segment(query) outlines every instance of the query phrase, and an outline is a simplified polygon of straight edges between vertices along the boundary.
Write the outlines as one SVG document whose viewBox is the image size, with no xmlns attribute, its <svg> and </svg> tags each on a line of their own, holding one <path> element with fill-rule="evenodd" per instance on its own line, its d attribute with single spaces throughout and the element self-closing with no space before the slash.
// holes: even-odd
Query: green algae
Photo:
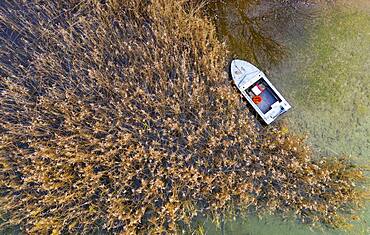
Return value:
<svg viewBox="0 0 370 235">
<path fill-rule="evenodd" d="M 280 77 L 277 73 L 274 81 L 280 82 L 281 88 L 293 103 L 295 110 L 289 114 L 289 124 L 295 132 L 308 133 L 310 143 L 314 146 L 318 153 L 339 155 L 346 154 L 351 155 L 360 164 L 369 165 L 370 147 L 369 137 L 370 133 L 370 77 L 369 73 L 370 65 L 370 15 L 368 11 L 351 8 L 345 8 L 337 7 L 326 14 L 316 22 L 308 44 L 301 43 L 289 62 L 294 68 L 280 70 Z M 368 208 L 364 213 L 362 221 L 355 223 L 349 234 L 369 234 L 370 209 Z"/>
<path fill-rule="evenodd" d="M 319 150 L 339 154 L 348 154 L 360 157 L 363 161 L 365 156 L 369 156 L 369 140 L 365 137 L 369 135 L 370 126 L 369 118 L 370 114 L 369 103 L 370 76 L 368 73 L 370 61 L 370 23 L 370 17 L 368 13 L 352 9 L 337 9 L 328 13 L 315 24 L 308 44 L 302 44 L 300 48 L 288 63 L 296 69 L 282 69 L 282 73 L 276 75 L 273 79 L 279 82 L 284 92 L 293 103 L 296 110 L 289 115 L 291 125 L 296 131 L 303 132 L 307 131 L 311 133 L 311 141 Z"/>
<path fill-rule="evenodd" d="M 354 11 L 340 11 L 327 16 L 319 23 L 319 27 L 313 32 L 314 36 L 310 40 L 312 43 L 306 48 L 302 50 L 302 69 L 301 73 L 302 79 L 308 82 L 305 87 L 307 94 L 295 97 L 300 103 L 313 108 L 319 105 L 326 106 L 328 103 L 332 105 L 339 105 L 343 108 L 352 104 L 360 109 L 363 116 L 366 113 L 364 109 L 369 97 L 367 92 L 370 87 L 368 71 L 370 47 L 370 15 L 363 13 Z M 311 63 L 305 64 L 304 62 L 307 57 L 313 57 L 316 59 Z"/>
</svg>

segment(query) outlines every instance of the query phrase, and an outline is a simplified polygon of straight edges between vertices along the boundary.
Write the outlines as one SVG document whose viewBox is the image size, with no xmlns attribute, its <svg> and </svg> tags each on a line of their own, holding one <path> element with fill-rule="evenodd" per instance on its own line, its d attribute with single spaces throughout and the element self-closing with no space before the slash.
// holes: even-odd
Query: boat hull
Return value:
<svg viewBox="0 0 370 235">
<path fill-rule="evenodd" d="M 290 109 L 291 107 L 290 105 L 285 99 L 277 90 L 268 79 L 263 72 L 249 62 L 241 60 L 233 60 L 230 67 L 232 78 L 237 87 L 243 95 L 264 121 L 267 124 L 269 124 L 276 120 L 278 117 Z"/>
</svg>

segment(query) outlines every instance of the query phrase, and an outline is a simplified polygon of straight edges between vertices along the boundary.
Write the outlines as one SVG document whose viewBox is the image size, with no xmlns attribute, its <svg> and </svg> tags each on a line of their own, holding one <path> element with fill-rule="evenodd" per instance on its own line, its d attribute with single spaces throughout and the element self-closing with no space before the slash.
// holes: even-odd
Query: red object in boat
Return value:
<svg viewBox="0 0 370 235">
<path fill-rule="evenodd" d="M 255 104 L 259 104 L 262 100 L 261 96 L 254 96 L 252 99 Z"/>
</svg>

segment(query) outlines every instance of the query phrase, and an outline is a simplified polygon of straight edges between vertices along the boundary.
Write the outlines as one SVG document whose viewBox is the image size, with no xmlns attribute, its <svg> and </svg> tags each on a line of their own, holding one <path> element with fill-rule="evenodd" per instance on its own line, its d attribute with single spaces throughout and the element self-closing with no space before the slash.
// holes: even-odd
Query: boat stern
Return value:
<svg viewBox="0 0 370 235">
<path fill-rule="evenodd" d="M 276 104 L 273 104 L 270 111 L 268 113 L 264 114 L 261 115 L 261 116 L 266 123 L 266 124 L 270 124 L 275 120 L 281 115 L 286 112 L 291 108 L 291 105 L 285 100 L 281 101 L 283 102 L 276 102 Z"/>
</svg>

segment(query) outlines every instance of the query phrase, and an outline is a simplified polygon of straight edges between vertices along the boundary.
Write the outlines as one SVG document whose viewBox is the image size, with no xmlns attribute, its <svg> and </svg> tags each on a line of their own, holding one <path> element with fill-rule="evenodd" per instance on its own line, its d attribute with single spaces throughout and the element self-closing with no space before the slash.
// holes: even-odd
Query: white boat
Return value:
<svg viewBox="0 0 370 235">
<path fill-rule="evenodd" d="M 271 83 L 267 78 L 263 72 L 249 62 L 241 60 L 233 60 L 231 63 L 231 74 L 234 81 L 237 87 L 252 106 L 266 123 L 269 124 L 278 118 L 282 114 L 289 110 L 291 107 L 288 103 Z"/>
</svg>

